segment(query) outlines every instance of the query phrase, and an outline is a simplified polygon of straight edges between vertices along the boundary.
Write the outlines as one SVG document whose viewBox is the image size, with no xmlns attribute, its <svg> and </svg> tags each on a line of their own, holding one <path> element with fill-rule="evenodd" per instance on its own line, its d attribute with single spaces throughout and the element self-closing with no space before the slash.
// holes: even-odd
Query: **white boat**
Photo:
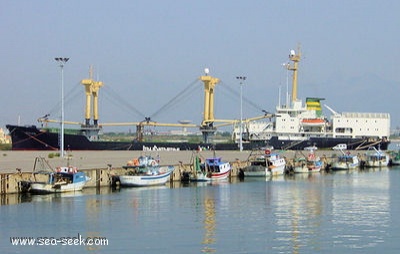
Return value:
<svg viewBox="0 0 400 254">
<path fill-rule="evenodd" d="M 335 161 L 333 161 L 331 166 L 330 169 L 334 171 L 339 170 L 348 170 L 355 169 L 359 167 L 359 160 L 357 155 L 345 154 L 341 154 L 343 155 L 338 156 Z"/>
<path fill-rule="evenodd" d="M 218 181 L 227 179 L 231 171 L 231 166 L 229 162 L 222 161 L 221 157 L 214 157 L 205 159 L 205 163 L 201 163 L 199 156 L 196 156 L 194 164 L 195 168 L 194 173 L 190 175 L 190 181 L 206 182 L 213 181 Z"/>
<path fill-rule="evenodd" d="M 267 167 L 265 170 L 265 174 L 268 178 L 268 176 L 272 176 L 283 175 L 285 171 L 286 163 L 285 159 L 281 157 L 280 156 L 280 155 L 276 153 L 272 153 L 267 156 Z"/>
<path fill-rule="evenodd" d="M 318 156 L 317 158 L 316 158 L 312 160 L 308 160 L 307 163 L 307 167 L 310 173 L 316 172 L 320 172 L 321 168 L 323 167 L 323 163 Z"/>
<path fill-rule="evenodd" d="M 285 159 L 280 157 L 279 153 L 272 153 L 272 147 L 269 147 L 265 149 L 254 150 L 249 156 L 248 161 L 247 159 L 249 165 L 242 169 L 243 175 L 246 177 L 262 177 L 274 175 L 283 175 L 285 171 L 286 163 Z"/>
<path fill-rule="evenodd" d="M 304 157 L 297 157 L 299 158 L 295 158 L 294 163 L 293 172 L 296 173 L 309 173 L 309 169 L 307 165 L 307 159 Z"/>
<path fill-rule="evenodd" d="M 315 156 L 315 150 L 317 150 L 317 147 L 313 146 L 311 147 L 307 147 L 304 149 L 309 151 L 309 152 L 307 159 L 302 157 L 295 159 L 294 163 L 294 167 L 293 169 L 294 173 L 307 173 L 320 172 L 321 168 L 323 167 L 323 163 L 320 159 L 320 158 Z"/>
<path fill-rule="evenodd" d="M 128 162 L 128 165 L 123 167 L 129 171 L 125 174 L 119 176 L 119 179 L 121 186 L 132 187 L 138 187 L 160 185 L 164 185 L 170 178 L 171 173 L 173 172 L 174 168 L 173 166 L 160 166 L 156 160 L 150 156 L 142 156 L 137 159 L 133 160 L 133 162 Z"/>
<path fill-rule="evenodd" d="M 368 167 L 385 167 L 389 165 L 390 160 L 390 156 L 386 153 L 383 151 L 379 149 L 379 150 L 374 147 L 371 147 L 365 154 L 366 159 L 365 162 L 365 166 Z"/>
<path fill-rule="evenodd" d="M 332 148 L 334 150 L 338 150 L 342 153 L 332 162 L 330 169 L 335 171 L 338 170 L 349 170 L 358 168 L 360 163 L 357 155 L 352 155 L 348 152 L 346 153 L 343 151 L 347 149 L 347 148 L 346 144 L 340 144 Z"/>
<path fill-rule="evenodd" d="M 293 170 L 294 173 L 307 173 L 320 172 L 324 164 L 320 159 L 319 157 L 315 158 L 307 158 L 309 159 L 302 158 L 298 158 L 295 162 Z"/>
<path fill-rule="evenodd" d="M 81 191 L 90 178 L 86 176 L 84 172 L 80 172 L 76 167 L 67 166 L 59 167 L 55 170 L 48 171 L 48 170 L 33 172 L 35 180 L 30 182 L 29 192 L 39 194 L 55 193 L 59 193 Z M 36 178 L 47 179 L 44 181 L 40 181 Z M 42 158 L 36 158 L 41 160 L 45 160 Z"/>
</svg>

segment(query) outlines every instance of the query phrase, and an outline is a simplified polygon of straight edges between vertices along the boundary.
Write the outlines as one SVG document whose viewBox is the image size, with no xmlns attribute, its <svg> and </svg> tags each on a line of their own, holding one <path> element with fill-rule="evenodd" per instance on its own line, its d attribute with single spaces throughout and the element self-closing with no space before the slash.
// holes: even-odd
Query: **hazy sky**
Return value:
<svg viewBox="0 0 400 254">
<path fill-rule="evenodd" d="M 289 50 L 301 45 L 302 59 L 300 63 L 298 97 L 324 97 L 324 103 L 339 112 L 386 112 L 391 114 L 392 129 L 400 125 L 400 117 L 398 113 L 400 41 L 400 1 L 345 0 L 341 1 L 277 1 L 259 0 L 239 1 L 227 0 L 211 1 L 207 0 L 197 1 L 180 0 L 168 1 L 117 0 L 113 1 L 44 0 L 40 1 L 2 0 L 0 4 L 0 65 L 1 99 L 0 127 L 4 128 L 6 123 L 37 124 L 36 119 L 48 113 L 56 120 L 60 115 L 61 87 L 61 71 L 53 57 L 70 57 L 64 68 L 65 120 L 84 122 L 84 86 L 80 85 L 80 80 L 88 77 L 89 66 L 93 65 L 96 78 L 104 82 L 104 86 L 100 91 L 100 123 L 142 121 L 146 115 L 159 122 L 175 123 L 183 118 L 200 124 L 202 118 L 203 86 L 199 79 L 206 67 L 210 69 L 210 75 L 220 78 L 222 83 L 216 86 L 215 118 L 223 119 L 240 119 L 240 86 L 235 76 L 247 76 L 243 89 L 243 118 L 260 115 L 262 109 L 273 112 L 278 103 L 280 86 L 282 91 L 281 100 L 285 100 L 287 71 L 281 65 L 288 61 Z M 178 96 L 185 90 L 184 96 Z"/>
</svg>

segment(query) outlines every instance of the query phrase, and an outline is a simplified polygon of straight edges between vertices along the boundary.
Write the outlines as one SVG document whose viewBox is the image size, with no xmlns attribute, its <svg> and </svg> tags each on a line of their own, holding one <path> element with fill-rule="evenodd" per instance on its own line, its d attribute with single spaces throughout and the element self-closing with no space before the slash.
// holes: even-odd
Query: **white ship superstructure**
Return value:
<svg viewBox="0 0 400 254">
<path fill-rule="evenodd" d="M 332 132 L 333 137 L 341 137 L 362 138 L 366 137 L 373 138 L 379 138 L 381 139 L 389 137 L 390 133 L 390 114 L 386 113 L 366 113 L 348 112 L 343 113 L 332 116 L 332 124 L 333 128 Z"/>
<path fill-rule="evenodd" d="M 338 113 L 329 107 L 325 105 L 332 113 L 329 119 L 323 115 L 321 102 L 325 98 L 306 98 L 306 102 L 304 106 L 302 100 L 297 98 L 297 75 L 298 63 L 300 60 L 300 53 L 296 54 L 292 49 L 289 59 L 293 61 L 293 65 L 287 65 L 288 70 L 293 71 L 292 92 L 292 99 L 289 105 L 278 105 L 276 108 L 276 113 L 272 114 L 269 120 L 249 122 L 244 126 L 245 133 L 244 138 L 246 142 L 260 143 L 260 145 L 270 145 L 277 149 L 302 149 L 308 146 L 316 146 L 321 148 L 328 147 L 332 147 L 340 143 L 345 143 L 351 149 L 365 149 L 369 146 L 380 146 L 385 150 L 389 142 L 388 138 L 390 135 L 390 114 L 386 113 L 366 113 L 352 112 Z M 239 136 L 239 126 L 235 126 L 234 131 L 235 138 Z"/>
</svg>

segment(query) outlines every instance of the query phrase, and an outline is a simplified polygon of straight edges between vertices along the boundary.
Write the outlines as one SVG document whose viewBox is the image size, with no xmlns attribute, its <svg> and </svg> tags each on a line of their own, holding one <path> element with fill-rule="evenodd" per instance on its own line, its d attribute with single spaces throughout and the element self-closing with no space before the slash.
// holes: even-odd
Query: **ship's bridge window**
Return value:
<svg viewBox="0 0 400 254">
<path fill-rule="evenodd" d="M 336 128 L 335 131 L 337 133 L 353 133 L 353 132 L 352 128 Z"/>
</svg>

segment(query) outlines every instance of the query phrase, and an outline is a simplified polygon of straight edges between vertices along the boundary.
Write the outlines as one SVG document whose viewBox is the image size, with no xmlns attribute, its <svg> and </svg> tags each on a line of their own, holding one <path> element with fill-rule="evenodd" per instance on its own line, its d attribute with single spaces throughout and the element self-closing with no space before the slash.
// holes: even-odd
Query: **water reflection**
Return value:
<svg viewBox="0 0 400 254">
<path fill-rule="evenodd" d="M 120 253 L 124 249 L 136 253 L 194 253 L 205 252 L 244 253 L 316 253 L 337 252 L 350 253 L 359 248 L 373 253 L 377 247 L 385 247 L 398 233 L 395 215 L 391 218 L 391 213 L 397 212 L 399 206 L 398 191 L 400 170 L 392 169 L 372 169 L 360 171 L 358 170 L 330 173 L 299 174 L 270 178 L 245 178 L 243 182 L 194 183 L 182 184 L 177 182 L 163 186 L 118 189 L 102 188 L 98 190 L 90 188 L 78 193 L 66 193 L 43 195 L 4 195 L 1 202 L 10 206 L 0 207 L 3 218 L 3 231 L 15 234 L 37 234 L 37 230 L 26 223 L 32 223 L 31 218 L 37 219 L 36 225 L 41 225 L 48 235 L 56 233 L 62 236 L 80 233 L 86 237 L 99 237 L 106 236 L 110 238 L 110 246 L 86 246 L 79 250 L 93 253 L 106 252 Z M 29 202 L 33 204 L 11 205 L 21 202 Z M 61 223 L 54 229 L 54 220 Z M 18 227 L 13 225 L 20 220 Z"/>
<path fill-rule="evenodd" d="M 207 197 L 206 196 L 204 203 L 204 227 L 205 231 L 204 236 L 202 243 L 203 244 L 205 245 L 203 249 L 202 248 L 202 252 L 215 252 L 215 248 L 211 247 L 215 242 L 216 219 L 215 203 L 213 198 Z"/>
<path fill-rule="evenodd" d="M 48 201 L 46 202 L 58 201 L 62 198 L 85 196 L 86 195 L 96 195 L 109 194 L 114 192 L 118 192 L 119 190 L 108 187 L 104 187 L 102 188 L 86 188 L 81 191 L 73 192 L 60 193 L 40 194 L 40 195 L 28 193 L 20 193 L 0 195 L 0 205 L 13 205 L 21 203 L 32 202 L 43 202 Z"/>
<path fill-rule="evenodd" d="M 357 177 L 356 172 L 353 173 L 351 177 L 343 178 L 334 178 L 334 182 L 335 188 L 333 189 L 331 202 L 332 204 L 332 222 L 335 226 L 335 231 L 333 235 L 334 243 L 340 245 L 351 248 L 357 248 L 372 247 L 384 241 L 388 233 L 384 230 L 389 226 L 390 220 L 390 197 L 389 192 L 390 184 L 389 173 L 387 169 L 371 169 L 367 171 L 359 171 L 358 174 L 363 174 L 363 177 Z M 364 175 L 368 172 L 372 173 Z"/>
<path fill-rule="evenodd" d="M 317 182 L 322 174 L 296 174 L 289 179 L 296 179 L 296 182 L 291 182 L 286 186 L 279 186 L 276 191 L 274 185 L 274 192 L 279 191 L 275 196 L 274 204 L 276 205 L 276 224 L 277 228 L 275 232 L 276 236 L 271 247 L 274 251 L 295 253 L 299 253 L 302 247 L 307 246 L 313 249 L 318 249 L 318 239 L 321 233 L 321 216 L 323 209 L 323 199 L 320 189 L 316 184 L 313 188 L 312 182 Z"/>
</svg>

